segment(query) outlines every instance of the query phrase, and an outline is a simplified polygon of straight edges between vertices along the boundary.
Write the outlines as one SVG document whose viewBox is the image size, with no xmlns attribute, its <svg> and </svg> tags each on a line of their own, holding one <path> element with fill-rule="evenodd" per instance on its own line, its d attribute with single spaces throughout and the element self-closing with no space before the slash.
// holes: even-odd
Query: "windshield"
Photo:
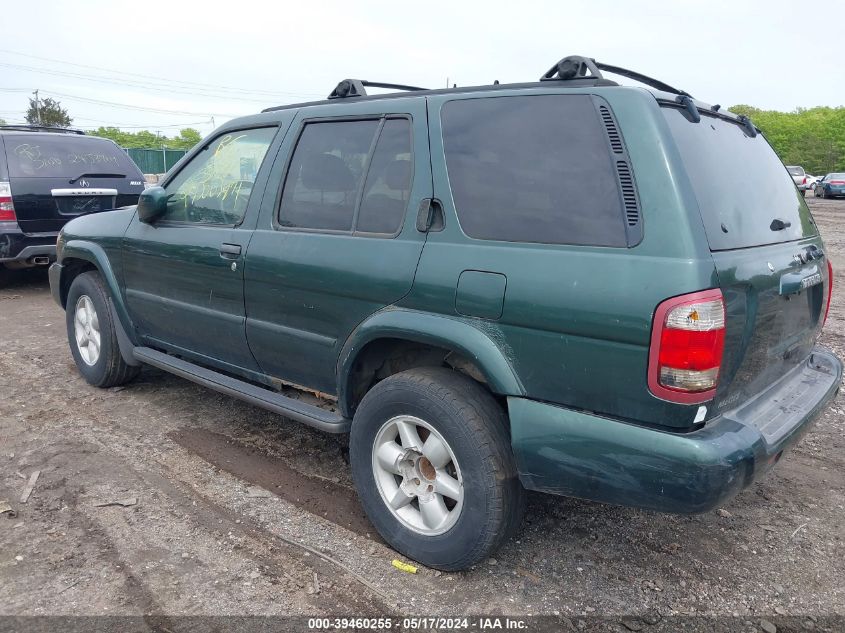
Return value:
<svg viewBox="0 0 845 633">
<path fill-rule="evenodd" d="M 75 179 L 83 175 L 110 174 L 118 174 L 137 179 L 142 179 L 141 172 L 124 151 L 109 140 L 79 135 L 51 134 L 9 135 L 5 137 L 5 144 L 10 176 L 15 177 L 56 177 Z"/>
<path fill-rule="evenodd" d="M 791 177 L 762 134 L 750 137 L 743 126 L 702 112 L 701 122 L 695 124 L 678 108 L 662 107 L 663 112 L 674 137 L 697 199 L 711 251 L 728 250 L 790 241 L 817 235 L 817 230 L 802 195 L 797 190 Z"/>
<path fill-rule="evenodd" d="M 827 176 L 826 180 L 841 180 L 845 179 L 845 173 L 832 173 Z"/>
</svg>

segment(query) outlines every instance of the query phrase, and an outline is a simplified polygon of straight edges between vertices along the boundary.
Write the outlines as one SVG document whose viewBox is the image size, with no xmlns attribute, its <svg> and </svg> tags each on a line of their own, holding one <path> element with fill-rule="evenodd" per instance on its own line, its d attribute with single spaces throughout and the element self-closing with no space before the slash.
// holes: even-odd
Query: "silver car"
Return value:
<svg viewBox="0 0 845 633">
<path fill-rule="evenodd" d="M 795 184 L 800 191 L 805 192 L 810 188 L 809 178 L 802 166 L 787 166 L 787 169 L 791 175 Z"/>
</svg>

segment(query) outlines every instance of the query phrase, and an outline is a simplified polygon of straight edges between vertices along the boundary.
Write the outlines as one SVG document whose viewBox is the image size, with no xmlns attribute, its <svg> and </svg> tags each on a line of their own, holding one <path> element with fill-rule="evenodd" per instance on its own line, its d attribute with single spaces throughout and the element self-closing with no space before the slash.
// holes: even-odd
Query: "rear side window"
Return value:
<svg viewBox="0 0 845 633">
<path fill-rule="evenodd" d="M 384 234 L 396 234 L 401 227 L 409 197 L 413 170 L 410 121 L 404 118 L 348 121 L 320 121 L 306 124 L 297 143 L 286 177 L 279 213 L 279 222 L 282 227 L 330 231 Z"/>
<path fill-rule="evenodd" d="M 671 130 L 696 197 L 710 247 L 714 251 L 736 249 L 790 241 L 816 235 L 817 231 L 802 195 L 796 189 L 793 179 L 762 134 L 751 137 L 741 125 L 716 117 L 704 115 L 698 123 L 691 122 L 679 108 L 663 106 L 662 110 Z M 790 226 L 778 230 L 772 230 L 774 219 Z"/>
<path fill-rule="evenodd" d="M 400 229 L 407 205 L 410 192 L 413 170 L 410 125 L 408 119 L 392 119 L 386 121 L 380 134 L 369 168 L 357 222 L 356 231 L 373 233 L 394 234 Z"/>
<path fill-rule="evenodd" d="M 142 180 L 140 170 L 123 150 L 108 140 L 80 135 L 46 133 L 26 135 L 8 135 L 4 137 L 10 177 L 58 177 L 70 180 L 86 175 L 113 174 L 126 176 L 136 180 Z"/>
<path fill-rule="evenodd" d="M 442 130 L 449 180 L 461 227 L 468 236 L 479 239 L 518 242 L 610 246 L 626 246 L 626 237 L 621 197 L 605 131 L 590 97 L 586 95 L 538 95 L 532 96 L 480 98 L 448 102 L 442 109 Z"/>
<path fill-rule="evenodd" d="M 379 125 L 378 119 L 357 121 L 339 121 L 312 123 L 306 125 L 300 137 L 290 163 L 282 197 L 279 220 L 283 227 L 339 231 L 351 231 L 356 207 L 372 142 Z"/>
</svg>

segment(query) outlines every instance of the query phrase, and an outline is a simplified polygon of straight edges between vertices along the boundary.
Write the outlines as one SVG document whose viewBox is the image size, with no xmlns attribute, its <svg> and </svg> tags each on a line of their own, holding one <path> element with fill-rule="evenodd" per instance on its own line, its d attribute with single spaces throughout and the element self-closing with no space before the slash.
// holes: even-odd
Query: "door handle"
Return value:
<svg viewBox="0 0 845 633">
<path fill-rule="evenodd" d="M 220 247 L 220 256 L 225 259 L 236 259 L 240 256 L 242 248 L 240 245 L 227 243 L 223 243 Z"/>
</svg>

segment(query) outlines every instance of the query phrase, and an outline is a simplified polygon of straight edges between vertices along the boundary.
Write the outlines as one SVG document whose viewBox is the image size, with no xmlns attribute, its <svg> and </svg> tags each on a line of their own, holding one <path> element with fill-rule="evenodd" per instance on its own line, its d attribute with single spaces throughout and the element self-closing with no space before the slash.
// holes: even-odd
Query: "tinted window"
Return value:
<svg viewBox="0 0 845 633">
<path fill-rule="evenodd" d="M 274 127 L 235 131 L 224 134 L 214 140 L 190 161 L 165 187 L 168 194 L 168 208 L 162 219 L 171 221 L 206 224 L 234 225 L 240 222 L 245 212 L 257 173 L 276 131 Z"/>
<path fill-rule="evenodd" d="M 482 98 L 449 102 L 442 108 L 443 137 L 450 185 L 462 229 L 469 236 L 482 239 L 545 243 L 622 246 L 626 243 L 623 215 L 616 175 L 611 162 L 605 131 L 589 96 L 573 95 Z"/>
<path fill-rule="evenodd" d="M 367 159 L 379 124 L 378 120 L 340 121 L 312 123 L 306 125 L 299 139 L 290 164 L 284 186 L 279 216 L 279 223 L 284 227 L 345 231 L 352 231 L 355 208 L 360 194 Z"/>
<path fill-rule="evenodd" d="M 410 192 L 413 171 L 410 124 L 407 119 L 391 119 L 386 121 L 380 135 L 371 161 L 364 189 L 364 193 L 358 216 L 356 231 L 389 234 L 398 232 L 404 218 Z"/>
<path fill-rule="evenodd" d="M 663 111 L 676 142 L 696 196 L 711 250 L 724 250 L 790 241 L 817 234 L 803 196 L 798 192 L 790 175 L 761 133 L 751 138 L 741 125 L 712 116 L 703 116 L 699 123 L 692 123 L 680 109 L 663 107 Z M 791 225 L 775 232 L 769 227 L 776 218 Z"/>
<path fill-rule="evenodd" d="M 26 135 L 8 135 L 4 137 L 10 177 L 59 177 L 67 179 L 75 179 L 85 174 L 116 174 L 125 175 L 133 180 L 143 180 L 140 171 L 124 151 L 110 141 L 100 138 L 68 134 L 47 133 Z"/>
</svg>

